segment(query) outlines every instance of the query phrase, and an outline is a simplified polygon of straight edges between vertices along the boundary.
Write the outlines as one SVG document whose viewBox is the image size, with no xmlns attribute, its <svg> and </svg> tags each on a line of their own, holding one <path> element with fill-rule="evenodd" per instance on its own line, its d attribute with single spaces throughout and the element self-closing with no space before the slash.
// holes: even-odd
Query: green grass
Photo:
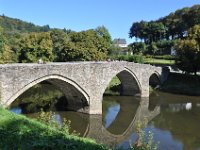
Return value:
<svg viewBox="0 0 200 150">
<path fill-rule="evenodd" d="M 159 59 L 151 58 L 145 58 L 144 62 L 146 63 L 153 64 L 162 64 L 171 65 L 175 64 L 175 60 Z"/>
<path fill-rule="evenodd" d="M 161 89 L 163 91 L 179 94 L 192 95 L 200 95 L 200 76 L 189 75 L 183 74 L 174 73 L 170 73 L 170 74 L 167 80 L 163 85 Z"/>
<path fill-rule="evenodd" d="M 4 109 L 0 108 L 0 149 L 3 150 L 28 150 L 26 149 L 33 150 L 55 150 L 53 149 L 60 150 L 95 150 L 103 150 L 108 149 L 103 146 L 104 145 L 97 144 L 94 140 L 88 139 L 83 138 L 72 135 L 67 135 L 41 123 L 35 120 L 29 119 L 24 116 L 14 114 Z"/>
</svg>

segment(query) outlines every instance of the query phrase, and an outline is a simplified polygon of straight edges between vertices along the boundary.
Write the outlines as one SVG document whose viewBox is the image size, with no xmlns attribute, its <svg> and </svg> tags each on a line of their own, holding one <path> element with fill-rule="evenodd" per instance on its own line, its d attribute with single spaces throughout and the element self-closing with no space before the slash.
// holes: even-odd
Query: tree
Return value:
<svg viewBox="0 0 200 150">
<path fill-rule="evenodd" d="M 28 34 L 20 40 L 19 49 L 20 47 L 19 62 L 37 62 L 40 58 L 45 61 L 52 61 L 54 57 L 53 54 L 53 44 L 51 38 L 50 33 L 46 32 L 43 32 L 39 33 L 32 33 Z"/>
<path fill-rule="evenodd" d="M 101 60 L 106 60 L 109 47 L 109 46 L 108 42 L 105 37 L 104 34 L 100 34 L 100 32 L 95 31 L 97 30 L 90 29 L 90 30 L 78 32 L 71 32 L 68 34 L 69 38 L 69 41 L 65 41 L 60 47 L 58 55 L 59 61 L 82 61 Z"/>
<path fill-rule="evenodd" d="M 146 41 L 148 37 L 148 22 L 144 21 L 140 21 L 142 22 L 134 22 L 131 27 L 130 29 L 129 36 L 131 38 L 135 37 L 137 40 L 137 38 L 144 39 L 144 41 Z"/>
<path fill-rule="evenodd" d="M 98 35 L 104 39 L 105 39 L 105 40 L 108 44 L 108 46 L 111 46 L 112 42 L 112 39 L 110 34 L 108 30 L 105 26 L 100 26 L 96 28 L 95 31 L 97 32 L 97 36 Z"/>
<path fill-rule="evenodd" d="M 134 54 L 144 54 L 146 50 L 147 47 L 145 43 L 143 42 L 135 42 L 129 45 L 130 49 L 133 53 Z"/>
<path fill-rule="evenodd" d="M 15 54 L 14 53 L 11 49 L 7 43 L 7 40 L 5 36 L 4 37 L 4 33 L 3 28 L 0 27 L 0 63 L 8 63 L 13 62 Z"/>
<path fill-rule="evenodd" d="M 152 42 L 148 47 L 148 52 L 154 55 L 155 55 L 158 50 L 158 48 L 155 42 Z"/>
<path fill-rule="evenodd" d="M 157 42 L 159 40 L 163 39 L 165 37 L 166 29 L 162 22 L 152 22 L 154 21 L 148 23 L 147 36 L 148 34 L 148 43 Z"/>
<path fill-rule="evenodd" d="M 63 30 L 55 29 L 51 31 L 50 34 L 53 44 L 53 51 L 54 57 L 54 61 L 60 61 L 58 62 L 65 61 L 67 60 L 62 57 L 64 56 L 61 56 L 61 53 L 63 53 L 63 50 L 66 44 L 67 45 L 70 41 L 70 39 L 69 35 Z"/>
<path fill-rule="evenodd" d="M 189 73 L 191 72 L 196 74 L 200 69 L 200 25 L 197 25 L 193 27 L 188 31 L 188 35 L 186 39 L 182 40 L 179 41 L 176 47 L 177 52 L 177 56 L 178 58 L 176 62 L 177 65 L 180 69 Z"/>
</svg>

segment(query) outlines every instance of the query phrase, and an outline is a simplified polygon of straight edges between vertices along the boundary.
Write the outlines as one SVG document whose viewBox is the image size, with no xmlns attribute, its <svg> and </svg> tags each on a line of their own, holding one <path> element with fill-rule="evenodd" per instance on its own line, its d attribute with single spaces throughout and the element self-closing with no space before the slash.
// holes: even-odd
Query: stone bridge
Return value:
<svg viewBox="0 0 200 150">
<path fill-rule="evenodd" d="M 7 107 L 19 96 L 27 90 L 33 86 L 43 81 L 47 81 L 51 83 L 56 86 L 63 92 L 67 99 L 68 109 L 82 112 L 92 114 L 102 114 L 102 100 L 103 94 L 109 83 L 115 75 L 120 79 L 122 86 L 121 95 L 131 95 L 143 97 L 149 97 L 149 82 L 153 82 L 156 83 L 156 79 L 159 79 L 162 83 L 166 77 L 165 73 L 163 73 L 162 68 L 149 65 L 145 64 L 139 64 L 131 62 L 119 61 L 121 62 L 83 62 L 61 63 L 33 64 L 23 64 L 25 63 L 17 64 L 10 64 L 0 65 L 0 103 L 3 107 Z"/>
</svg>

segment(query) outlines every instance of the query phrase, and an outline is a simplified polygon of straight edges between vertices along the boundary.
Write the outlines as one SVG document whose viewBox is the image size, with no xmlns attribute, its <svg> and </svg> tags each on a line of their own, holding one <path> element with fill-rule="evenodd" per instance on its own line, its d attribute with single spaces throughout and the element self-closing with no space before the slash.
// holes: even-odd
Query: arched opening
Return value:
<svg viewBox="0 0 200 150">
<path fill-rule="evenodd" d="M 75 83 L 72 82 L 72 81 L 62 77 L 58 76 L 51 76 L 47 77 L 44 77 L 34 81 L 31 83 L 27 85 L 15 94 L 7 103 L 10 103 L 10 107 L 14 107 L 19 104 L 19 107 L 22 107 L 24 112 L 31 113 L 39 111 L 40 109 L 49 110 L 70 111 L 75 111 L 87 113 L 88 111 L 89 102 L 89 98 L 85 92 Z"/>
<path fill-rule="evenodd" d="M 135 75 L 130 71 L 126 69 L 115 75 L 110 81 L 104 93 L 103 102 L 102 121 L 103 125 L 107 130 L 109 132 L 115 135 L 119 135 L 124 133 L 129 126 L 133 120 L 137 109 L 139 105 L 139 99 L 134 96 L 139 96 L 141 92 L 140 87 L 140 85 Z M 126 118 L 126 120 L 123 119 Z"/>
<path fill-rule="evenodd" d="M 123 96 L 110 96 L 105 98 L 105 102 L 103 105 L 104 108 L 105 103 L 110 105 L 103 113 L 104 115 L 102 119 L 103 125 L 109 133 L 113 134 L 114 135 L 122 135 L 130 126 L 134 119 L 140 103 L 140 99 L 139 97 Z"/>
<path fill-rule="evenodd" d="M 42 78 L 36 80 L 28 84 L 12 97 L 8 103 L 10 103 L 10 110 L 20 114 L 23 114 L 31 118 L 39 118 L 41 109 L 46 112 L 53 111 L 53 119 L 60 124 L 64 121 L 64 119 L 70 120 L 70 132 L 76 131 L 78 133 L 83 137 L 89 125 L 89 117 L 86 113 L 88 113 L 89 109 L 89 98 L 85 92 L 75 83 L 70 80 L 60 76 L 53 75 L 51 76 L 46 76 Z M 83 113 L 78 113 L 82 111 Z"/>
<path fill-rule="evenodd" d="M 156 99 L 154 98 L 155 99 L 151 99 L 151 97 L 156 95 L 158 94 L 154 91 L 160 88 L 160 86 L 161 82 L 158 74 L 156 73 L 154 73 L 150 76 L 149 81 L 149 86 L 150 98 L 151 100 L 149 102 L 149 110 L 152 111 L 154 110 L 157 105 L 156 103 Z"/>
<path fill-rule="evenodd" d="M 153 88 L 157 88 L 161 83 L 159 76 L 157 73 L 154 73 L 150 76 L 149 81 L 149 85 Z"/>
<path fill-rule="evenodd" d="M 117 74 L 111 79 L 110 78 L 109 83 L 104 93 L 104 95 L 113 95 L 130 96 L 139 96 L 141 92 L 140 88 L 140 84 L 136 77 L 133 73 L 128 70 L 125 69 Z"/>
</svg>

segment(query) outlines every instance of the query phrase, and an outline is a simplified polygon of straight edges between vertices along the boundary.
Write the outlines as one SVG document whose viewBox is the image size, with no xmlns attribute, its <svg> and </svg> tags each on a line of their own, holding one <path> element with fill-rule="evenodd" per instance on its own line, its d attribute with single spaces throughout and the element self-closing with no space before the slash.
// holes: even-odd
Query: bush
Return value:
<svg viewBox="0 0 200 150">
<path fill-rule="evenodd" d="M 107 148 L 102 145 L 98 144 L 94 141 L 89 139 L 83 138 L 78 137 L 73 135 L 68 135 L 61 131 L 56 130 L 56 129 L 39 122 L 31 119 L 26 118 L 25 116 L 17 115 L 6 110 L 0 108 L 0 117 L 1 115 L 0 124 L 0 149 L 3 150 L 55 150 L 53 149 L 60 150 L 106 150 Z"/>
<path fill-rule="evenodd" d="M 144 57 L 141 55 L 131 55 L 128 57 L 128 61 L 131 62 L 140 63 L 144 63 Z"/>
<path fill-rule="evenodd" d="M 119 55 L 112 58 L 113 59 L 121 61 L 125 61 L 139 63 L 144 63 L 144 56 L 142 55 Z"/>
<path fill-rule="evenodd" d="M 143 122 L 145 123 L 138 122 L 136 125 L 136 131 L 138 135 L 138 140 L 134 143 L 135 144 L 130 146 L 130 150 L 157 150 L 158 148 L 159 141 L 156 145 L 153 140 L 153 135 L 152 131 L 149 131 L 148 133 L 141 129 L 147 125 L 146 121 Z"/>
</svg>

